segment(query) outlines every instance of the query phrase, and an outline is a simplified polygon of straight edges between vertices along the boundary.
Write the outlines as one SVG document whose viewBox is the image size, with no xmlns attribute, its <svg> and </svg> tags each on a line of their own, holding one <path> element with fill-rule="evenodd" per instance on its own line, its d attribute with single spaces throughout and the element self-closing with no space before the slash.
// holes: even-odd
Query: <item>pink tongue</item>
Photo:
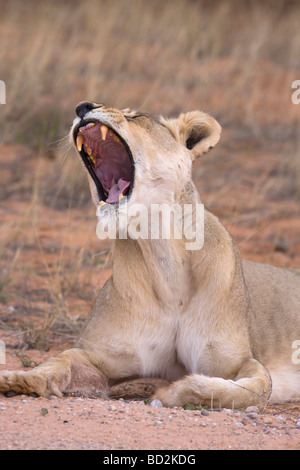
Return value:
<svg viewBox="0 0 300 470">
<path fill-rule="evenodd" d="M 124 191 L 130 186 L 130 182 L 120 178 L 118 182 L 118 183 L 113 186 L 112 187 L 109 192 L 109 195 L 106 201 L 107 203 L 111 203 L 118 202 L 119 198 L 119 196 L 122 192 L 124 195 Z"/>
</svg>

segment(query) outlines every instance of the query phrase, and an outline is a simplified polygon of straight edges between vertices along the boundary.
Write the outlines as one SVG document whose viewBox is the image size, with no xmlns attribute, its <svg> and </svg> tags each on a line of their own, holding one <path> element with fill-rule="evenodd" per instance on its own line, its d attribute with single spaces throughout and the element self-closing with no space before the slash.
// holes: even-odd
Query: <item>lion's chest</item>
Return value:
<svg viewBox="0 0 300 470">
<path fill-rule="evenodd" d="M 158 375 L 169 380 L 175 380 L 186 374 L 195 372 L 209 374 L 211 361 L 211 349 L 208 336 L 194 316 L 186 316 L 181 310 L 169 312 L 161 311 L 157 318 L 155 327 L 151 326 L 143 331 L 143 334 L 138 337 L 136 343 L 139 353 L 143 375 L 147 376 L 152 375 Z"/>
</svg>

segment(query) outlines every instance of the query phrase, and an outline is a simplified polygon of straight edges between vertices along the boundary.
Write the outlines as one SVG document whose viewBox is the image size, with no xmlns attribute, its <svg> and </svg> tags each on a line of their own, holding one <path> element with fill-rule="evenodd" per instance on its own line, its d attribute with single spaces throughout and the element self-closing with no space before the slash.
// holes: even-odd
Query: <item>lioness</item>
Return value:
<svg viewBox="0 0 300 470">
<path fill-rule="evenodd" d="M 205 210 L 204 230 L 204 246 L 187 250 L 185 237 L 176 237 L 171 233 L 170 238 L 132 237 L 120 236 L 114 241 L 113 273 L 100 292 L 94 307 L 78 340 L 74 346 L 30 371 L 4 372 L 0 373 L 0 392 L 34 393 L 42 396 L 61 395 L 66 392 L 99 393 L 107 396 L 110 385 L 134 377 L 163 377 L 171 384 L 157 390 L 154 396 L 166 406 L 182 406 L 187 402 L 197 405 L 243 408 L 249 405 L 265 406 L 268 400 L 298 399 L 300 388 L 300 367 L 293 358 L 295 340 L 300 340 L 300 270 L 285 269 L 243 260 L 233 239 L 215 216 Z M 76 109 L 77 114 L 70 132 L 71 138 L 87 168 L 93 200 L 98 206 L 99 225 L 107 226 L 110 218 L 108 208 L 114 209 L 116 220 L 125 196 L 128 211 L 133 204 L 142 203 L 147 207 L 157 204 L 191 205 L 194 210 L 201 201 L 191 177 L 192 161 L 216 145 L 220 137 L 221 127 L 213 118 L 203 112 L 195 111 L 182 114 L 176 119 L 153 119 L 149 115 L 127 109 L 120 110 L 89 102 L 81 102 Z"/>
</svg>

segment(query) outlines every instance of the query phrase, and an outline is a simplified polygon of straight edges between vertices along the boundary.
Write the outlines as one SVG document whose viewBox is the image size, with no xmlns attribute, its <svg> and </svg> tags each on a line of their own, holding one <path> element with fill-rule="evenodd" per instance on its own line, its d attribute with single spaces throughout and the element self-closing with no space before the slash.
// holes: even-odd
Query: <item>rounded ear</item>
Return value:
<svg viewBox="0 0 300 470">
<path fill-rule="evenodd" d="M 192 111 L 181 115 L 176 119 L 167 119 L 161 118 L 160 121 L 165 127 L 167 127 L 175 139 L 190 150 L 192 161 L 208 151 L 217 144 L 220 138 L 221 131 L 221 127 L 217 121 L 209 115 L 200 111 Z"/>
</svg>

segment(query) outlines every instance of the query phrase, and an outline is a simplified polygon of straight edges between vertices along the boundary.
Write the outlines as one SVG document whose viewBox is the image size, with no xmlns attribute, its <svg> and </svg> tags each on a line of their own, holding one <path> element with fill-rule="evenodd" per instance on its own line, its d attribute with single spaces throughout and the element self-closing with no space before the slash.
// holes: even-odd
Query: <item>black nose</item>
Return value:
<svg viewBox="0 0 300 470">
<path fill-rule="evenodd" d="M 95 107 L 93 103 L 89 102 L 80 102 L 76 107 L 76 109 L 75 110 L 78 117 L 83 118 L 87 112 L 88 112 L 93 109 Z"/>
</svg>

